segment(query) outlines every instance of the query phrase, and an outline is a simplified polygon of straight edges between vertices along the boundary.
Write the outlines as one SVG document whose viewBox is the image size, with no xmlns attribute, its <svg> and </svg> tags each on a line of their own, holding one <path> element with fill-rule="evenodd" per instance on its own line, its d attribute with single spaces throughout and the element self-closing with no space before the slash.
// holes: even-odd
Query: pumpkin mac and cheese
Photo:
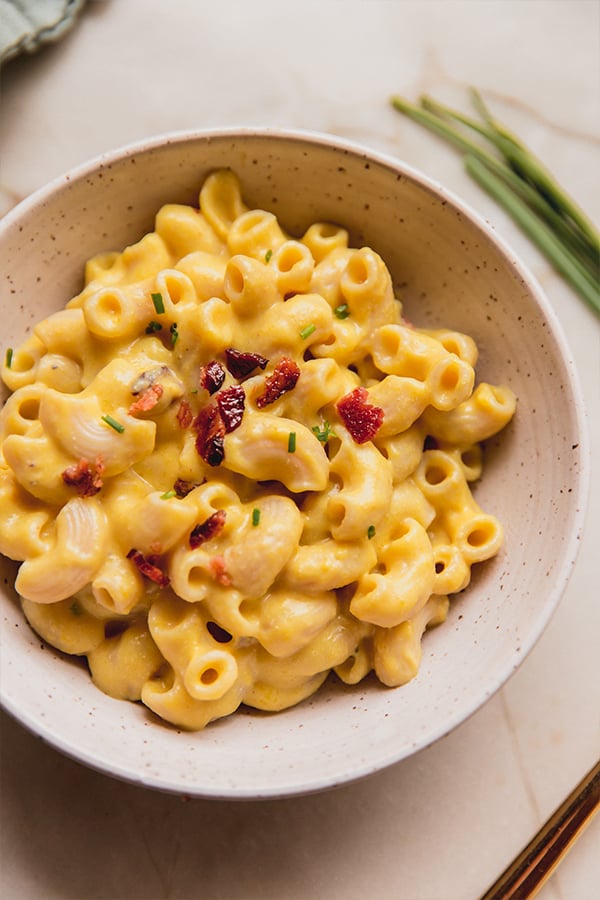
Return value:
<svg viewBox="0 0 600 900">
<path fill-rule="evenodd" d="M 313 694 L 333 670 L 342 681 L 354 685 L 372 671 L 387 686 L 402 685 L 417 674 L 424 630 L 445 620 L 450 596 L 468 586 L 472 565 L 496 554 L 502 542 L 502 525 L 477 505 L 470 487 L 482 471 L 481 444 L 512 418 L 516 401 L 509 388 L 474 382 L 477 348 L 470 336 L 445 329 L 423 330 L 406 322 L 384 261 L 369 247 L 351 248 L 344 228 L 316 222 L 298 240 L 286 234 L 272 212 L 246 208 L 237 176 L 228 169 L 211 173 L 200 190 L 199 208 L 171 203 L 158 210 L 153 231 L 125 250 L 92 258 L 86 265 L 85 288 L 62 309 L 39 323 L 21 346 L 7 352 L 1 377 L 12 392 L 0 415 L 0 553 L 20 562 L 15 586 L 28 622 L 41 637 L 61 651 L 86 657 L 94 684 L 113 697 L 141 701 L 163 720 L 195 730 L 245 704 L 263 710 L 281 710 Z"/>
</svg>

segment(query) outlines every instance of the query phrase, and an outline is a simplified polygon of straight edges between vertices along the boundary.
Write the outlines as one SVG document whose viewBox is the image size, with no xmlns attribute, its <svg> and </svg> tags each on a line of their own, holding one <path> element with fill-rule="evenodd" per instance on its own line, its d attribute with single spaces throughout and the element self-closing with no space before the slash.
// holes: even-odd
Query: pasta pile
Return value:
<svg viewBox="0 0 600 900">
<path fill-rule="evenodd" d="M 113 697 L 143 702 L 157 717 L 193 731 L 246 705 L 263 710 L 282 710 L 314 694 L 332 670 L 345 684 L 355 684 L 372 671 L 387 686 L 400 686 L 417 674 L 424 630 L 445 620 L 450 596 L 468 586 L 472 565 L 496 554 L 502 543 L 502 525 L 478 506 L 469 487 L 482 471 L 481 443 L 511 420 L 516 401 L 509 388 L 475 382 L 476 345 L 469 336 L 449 330 L 421 330 L 405 320 L 384 261 L 371 248 L 350 249 L 347 230 L 315 222 L 299 240 L 285 234 L 273 213 L 245 206 L 238 176 L 228 169 L 210 173 L 200 189 L 199 208 L 171 203 L 158 210 L 153 231 L 125 250 L 93 257 L 86 266 L 85 288 L 60 311 L 41 321 L 21 346 L 7 353 L 1 376 L 12 392 L 0 416 L 0 552 L 20 563 L 15 586 L 28 622 L 43 639 L 65 653 L 86 656 L 94 684 Z"/>
</svg>

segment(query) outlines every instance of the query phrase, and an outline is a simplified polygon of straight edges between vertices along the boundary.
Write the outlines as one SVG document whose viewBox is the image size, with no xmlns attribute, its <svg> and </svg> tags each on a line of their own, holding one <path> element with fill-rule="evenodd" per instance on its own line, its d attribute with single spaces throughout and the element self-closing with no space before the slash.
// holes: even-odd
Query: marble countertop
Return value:
<svg viewBox="0 0 600 900">
<path fill-rule="evenodd" d="M 594 467 L 587 525 L 578 561 L 566 594 L 544 635 L 516 674 L 485 706 L 446 738 L 407 760 L 365 780 L 320 795 L 252 803 L 188 800 L 120 783 L 69 760 L 1 714 L 1 897 L 6 898 L 220 898 L 477 900 L 592 765 L 600 752 L 600 671 L 597 555 L 600 533 L 600 323 L 509 220 L 465 175 L 459 156 L 446 145 L 394 112 L 387 101 L 394 92 L 413 98 L 425 91 L 452 105 L 466 108 L 466 87 L 477 84 L 496 111 L 540 155 L 592 218 L 599 222 L 600 5 L 592 0 L 337 0 L 214 2 L 187 0 L 89 0 L 74 27 L 58 43 L 10 61 L 2 70 L 0 92 L 0 214 L 56 175 L 106 149 L 165 131 L 202 127 L 269 125 L 329 132 L 397 156 L 443 183 L 478 210 L 513 247 L 543 286 L 561 322 L 576 362 L 588 410 Z M 600 820 L 597 816 L 538 895 L 543 900 L 595 900 L 600 884 Z"/>
</svg>

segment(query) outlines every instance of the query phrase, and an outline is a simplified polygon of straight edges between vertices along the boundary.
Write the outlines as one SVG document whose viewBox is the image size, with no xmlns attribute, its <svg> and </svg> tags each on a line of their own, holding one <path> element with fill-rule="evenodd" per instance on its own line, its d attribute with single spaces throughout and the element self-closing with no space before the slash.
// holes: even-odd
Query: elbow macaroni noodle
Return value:
<svg viewBox="0 0 600 900">
<path fill-rule="evenodd" d="M 421 330 L 405 320 L 384 261 L 370 248 L 352 249 L 344 228 L 315 222 L 300 239 L 287 235 L 271 212 L 246 208 L 237 176 L 227 169 L 211 173 L 201 188 L 198 208 L 168 203 L 156 215 L 155 230 L 122 252 L 95 257 L 87 263 L 85 288 L 61 310 L 38 324 L 21 346 L 7 353 L 1 376 L 12 393 L 0 415 L 0 552 L 21 563 L 15 585 L 26 617 L 37 633 L 62 652 L 86 656 L 94 683 L 110 696 L 142 702 L 165 721 L 196 730 L 244 705 L 278 711 L 313 694 L 332 671 L 346 684 L 355 684 L 372 670 L 384 685 L 399 686 L 417 675 L 424 630 L 445 620 L 450 596 L 468 586 L 472 565 L 496 555 L 502 543 L 501 523 L 478 507 L 470 487 L 482 472 L 480 443 L 503 428 L 513 415 L 516 400 L 509 388 L 474 382 L 477 349 L 471 337 L 448 330 Z"/>
</svg>

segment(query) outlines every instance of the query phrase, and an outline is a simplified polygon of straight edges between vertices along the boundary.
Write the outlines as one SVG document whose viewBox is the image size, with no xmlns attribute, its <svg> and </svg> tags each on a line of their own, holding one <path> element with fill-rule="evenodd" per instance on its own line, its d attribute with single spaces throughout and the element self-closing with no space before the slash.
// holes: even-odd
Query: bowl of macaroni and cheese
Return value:
<svg viewBox="0 0 600 900">
<path fill-rule="evenodd" d="M 339 785 L 397 762 L 445 735 L 485 702 L 510 676 L 540 635 L 567 584 L 580 534 L 587 471 L 579 391 L 563 336 L 535 281 L 481 218 L 445 189 L 397 160 L 324 135 L 248 129 L 174 134 L 111 152 L 63 176 L 22 203 L 0 222 L 3 316 L 0 433 L 1 698 L 4 707 L 34 733 L 81 762 L 134 783 L 197 796 L 241 798 L 294 795 Z"/>
</svg>

